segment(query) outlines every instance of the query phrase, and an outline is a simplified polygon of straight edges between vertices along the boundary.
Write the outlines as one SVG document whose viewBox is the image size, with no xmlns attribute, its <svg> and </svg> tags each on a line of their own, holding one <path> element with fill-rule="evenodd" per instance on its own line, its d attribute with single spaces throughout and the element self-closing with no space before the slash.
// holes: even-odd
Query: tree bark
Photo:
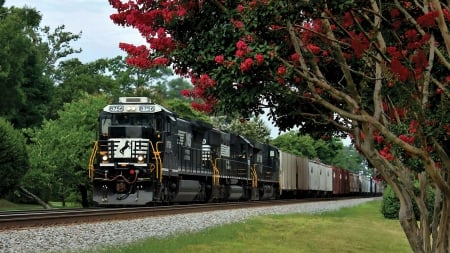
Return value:
<svg viewBox="0 0 450 253">
<path fill-rule="evenodd" d="M 53 208 L 44 201 L 32 193 L 22 186 L 20 186 L 19 189 L 28 197 L 34 200 L 39 204 L 45 209 L 50 209 Z"/>
<path fill-rule="evenodd" d="M 89 203 L 88 199 L 87 188 L 85 185 L 79 185 L 78 187 L 79 189 L 82 201 L 81 203 L 83 208 L 85 208 L 89 207 Z"/>
</svg>

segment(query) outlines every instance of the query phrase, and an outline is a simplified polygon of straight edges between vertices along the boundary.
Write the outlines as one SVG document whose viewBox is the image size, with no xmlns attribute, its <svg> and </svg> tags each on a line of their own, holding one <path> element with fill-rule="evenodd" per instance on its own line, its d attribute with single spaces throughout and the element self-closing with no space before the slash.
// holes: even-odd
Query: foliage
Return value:
<svg viewBox="0 0 450 253">
<path fill-rule="evenodd" d="M 332 138 L 327 140 L 315 140 L 309 135 L 302 135 L 297 131 L 289 131 L 289 132 L 281 135 L 272 140 L 271 144 L 279 148 L 284 151 L 312 159 L 318 159 L 327 164 L 333 165 L 356 172 L 364 171 L 364 168 L 362 164 L 363 160 L 352 147 L 348 147 L 344 146 L 341 140 L 336 138 Z"/>
<path fill-rule="evenodd" d="M 281 135 L 271 141 L 271 144 L 279 148 L 284 151 L 300 156 L 305 157 L 312 159 L 318 158 L 316 150 L 314 146 L 314 140 L 311 136 L 307 135 L 301 135 L 295 131 L 291 131 Z"/>
<path fill-rule="evenodd" d="M 204 113 L 193 110 L 189 105 L 189 103 L 185 100 L 176 99 L 171 98 L 173 99 L 165 100 L 163 104 L 163 105 L 168 107 L 167 108 L 170 110 L 176 112 L 179 117 L 190 120 L 199 120 L 205 122 L 210 122 L 209 118 Z"/>
<path fill-rule="evenodd" d="M 261 143 L 265 143 L 269 140 L 270 136 L 270 130 L 268 126 L 264 122 L 261 118 L 257 116 L 258 117 L 253 117 L 249 120 L 241 118 L 237 119 L 232 119 L 228 126 L 223 126 L 222 130 L 228 131 L 239 134 L 249 139 L 257 141 Z"/>
<path fill-rule="evenodd" d="M 27 186 L 30 191 L 42 198 L 62 201 L 73 200 L 73 192 L 77 192 L 80 185 L 86 186 L 89 185 L 87 173 L 87 166 L 90 153 L 98 126 L 97 120 L 98 116 L 98 111 L 108 103 L 108 98 L 105 96 L 90 96 L 86 94 L 83 97 L 76 101 L 64 105 L 64 109 L 58 112 L 58 118 L 54 120 L 45 120 L 40 128 L 28 129 L 28 134 L 32 142 L 29 149 L 30 153 L 31 169 L 24 177 L 21 183 Z"/>
<path fill-rule="evenodd" d="M 20 131 L 14 129 L 10 122 L 0 117 L 0 196 L 3 197 L 9 194 L 13 191 L 20 180 L 29 168 L 29 162 L 27 152 L 25 152 L 26 148 L 25 139 Z"/>
<path fill-rule="evenodd" d="M 396 196 L 395 193 L 390 186 L 386 186 L 384 190 L 383 195 L 383 199 L 381 208 L 381 212 L 385 218 L 392 219 L 398 219 L 399 217 L 400 204 L 399 200 Z"/>
<path fill-rule="evenodd" d="M 119 46 L 130 54 L 127 63 L 144 68 L 172 65 L 177 73 L 190 78 L 195 88 L 183 93 L 193 98 L 192 107 L 207 112 L 238 112 L 243 116 L 261 113 L 266 108 L 281 130 L 298 127 L 301 132 L 317 137 L 347 134 L 351 136 L 356 147 L 376 170 L 377 175 L 391 185 L 401 203 L 399 217 L 413 252 L 450 251 L 450 220 L 446 218 L 450 212 L 449 156 L 450 138 L 449 88 L 450 76 L 450 36 L 449 31 L 450 14 L 448 1 L 412 1 L 408 0 L 380 1 L 313 1 L 221 0 L 199 1 L 190 0 L 168 1 L 131 1 L 109 0 L 110 4 L 119 11 L 110 17 L 116 24 L 134 26 L 148 40 L 149 47 L 123 43 Z M 427 202 L 429 185 L 434 187 L 436 196 L 435 215 L 429 220 Z M 419 221 L 414 215 L 412 204 L 416 202 L 421 214 Z M 417 177 L 420 195 L 415 193 L 414 181 Z"/>
<path fill-rule="evenodd" d="M 44 103 L 49 99 L 52 89 L 52 85 L 48 78 L 42 74 L 45 68 L 44 61 L 46 56 L 40 48 L 38 27 L 41 20 L 40 14 L 35 9 L 21 8 L 5 8 L 0 6 L 0 49 L 0 88 L 4 92 L 0 104 L 0 114 L 13 123 L 17 128 L 41 124 L 40 123 L 47 113 L 47 108 Z"/>
<path fill-rule="evenodd" d="M 390 186 L 387 186 L 383 193 L 383 199 L 381 208 L 381 212 L 385 218 L 392 219 L 399 219 L 400 202 L 398 198 L 395 193 Z M 428 194 L 429 198 L 427 201 L 427 206 L 430 211 L 429 215 L 430 219 L 433 214 L 434 208 L 434 194 L 432 189 L 428 189 Z M 414 212 L 416 219 L 420 219 L 420 211 L 416 203 L 414 203 Z"/>
<path fill-rule="evenodd" d="M 349 146 L 344 146 L 340 149 L 335 150 L 337 151 L 336 155 L 332 158 L 332 161 L 328 164 L 332 164 L 338 167 L 347 169 L 354 172 L 364 172 L 364 174 L 371 174 L 366 172 L 367 169 L 365 165 L 366 164 L 366 160 L 356 151 L 352 145 Z"/>
</svg>

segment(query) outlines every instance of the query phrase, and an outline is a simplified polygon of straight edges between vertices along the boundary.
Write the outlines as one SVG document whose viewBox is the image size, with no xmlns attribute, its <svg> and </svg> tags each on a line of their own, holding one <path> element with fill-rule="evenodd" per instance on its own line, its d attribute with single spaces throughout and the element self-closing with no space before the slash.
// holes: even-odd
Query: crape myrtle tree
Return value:
<svg viewBox="0 0 450 253">
<path fill-rule="evenodd" d="M 178 74 L 191 78 L 194 88 L 183 93 L 196 99 L 191 106 L 209 113 L 226 112 L 240 112 L 244 117 L 252 113 L 260 113 L 268 107 L 269 115 L 281 130 L 297 127 L 304 133 L 317 137 L 344 134 L 350 135 L 356 148 L 365 156 L 379 178 L 388 183 L 400 200 L 399 220 L 414 252 L 450 252 L 450 195 L 449 158 L 450 116 L 449 112 L 450 52 L 450 35 L 448 30 L 450 1 L 427 0 L 355 0 L 351 1 L 335 0 L 322 1 L 292 0 L 146 0 L 132 1 L 108 0 L 118 12 L 110 16 L 116 24 L 137 28 L 149 45 L 132 45 L 124 43 L 118 45 L 129 54 L 127 61 L 131 65 L 147 68 L 163 65 L 172 65 Z M 433 210 L 427 207 L 428 189 L 432 189 L 435 200 Z M 421 216 L 416 220 L 413 210 L 416 204 Z"/>
</svg>

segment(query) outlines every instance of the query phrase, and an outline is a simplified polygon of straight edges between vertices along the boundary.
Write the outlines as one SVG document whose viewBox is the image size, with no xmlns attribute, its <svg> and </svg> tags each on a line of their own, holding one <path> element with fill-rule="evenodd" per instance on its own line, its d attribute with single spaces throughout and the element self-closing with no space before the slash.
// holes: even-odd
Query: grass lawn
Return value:
<svg viewBox="0 0 450 253">
<path fill-rule="evenodd" d="M 44 208 L 40 205 L 34 204 L 21 204 L 13 203 L 9 201 L 2 199 L 0 199 L 0 211 L 4 211 L 23 210 L 28 210 L 42 209 Z M 62 202 L 49 202 L 49 205 L 53 208 L 82 208 L 82 207 L 79 203 L 66 202 L 66 206 L 64 207 L 62 206 Z"/>
<path fill-rule="evenodd" d="M 384 219 L 380 212 L 381 201 L 373 201 L 351 208 L 347 208 L 334 212 L 312 215 L 306 214 L 276 215 L 256 217 L 244 223 L 240 223 L 220 226 L 196 233 L 179 235 L 162 239 L 153 238 L 131 244 L 121 248 L 117 247 L 107 248 L 96 252 L 156 252 L 160 253 L 167 252 L 193 253 L 206 252 L 230 252 L 243 253 L 276 252 L 334 253 L 338 252 L 357 253 L 396 253 L 411 252 L 405 236 L 398 221 Z"/>
<path fill-rule="evenodd" d="M 0 199 L 0 211 L 4 211 L 23 210 L 27 210 L 42 209 L 42 206 L 38 205 L 30 204 L 19 204 L 13 203 L 9 201 L 2 199 Z"/>
</svg>

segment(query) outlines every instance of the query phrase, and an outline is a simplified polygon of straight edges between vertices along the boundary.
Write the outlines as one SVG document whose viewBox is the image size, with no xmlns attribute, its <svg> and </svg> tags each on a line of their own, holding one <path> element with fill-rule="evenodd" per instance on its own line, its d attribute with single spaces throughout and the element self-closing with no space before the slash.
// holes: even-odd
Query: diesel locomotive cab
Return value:
<svg viewBox="0 0 450 253">
<path fill-rule="evenodd" d="M 172 112 L 159 105 L 153 104 L 145 97 L 121 97 L 118 103 L 105 106 L 99 115 L 99 131 L 98 140 L 95 144 L 90 163 L 90 175 L 93 182 L 93 201 L 100 205 L 145 205 L 153 200 L 155 191 L 162 178 L 162 162 L 165 145 L 163 145 Z"/>
</svg>

